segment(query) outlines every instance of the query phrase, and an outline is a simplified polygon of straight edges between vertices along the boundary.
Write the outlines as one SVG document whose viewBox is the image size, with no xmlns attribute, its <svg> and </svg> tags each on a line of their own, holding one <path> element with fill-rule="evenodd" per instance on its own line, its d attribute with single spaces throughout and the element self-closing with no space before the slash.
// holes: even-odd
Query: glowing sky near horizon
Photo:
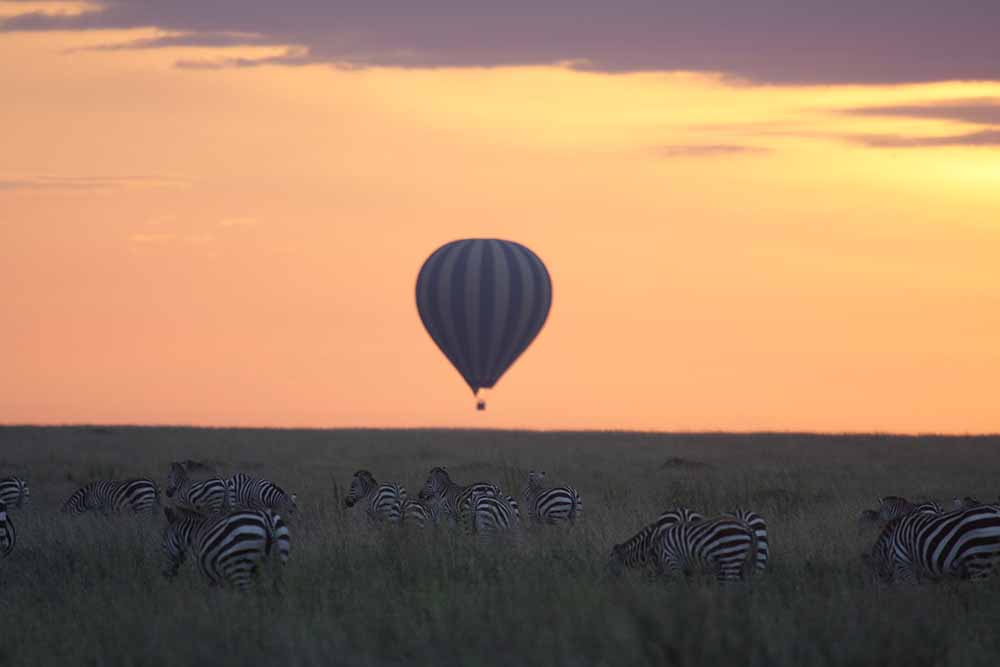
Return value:
<svg viewBox="0 0 1000 667">
<path fill-rule="evenodd" d="M 740 63 L 739 53 L 685 48 L 657 51 L 634 26 L 610 27 L 606 42 L 589 33 L 559 35 L 552 47 L 527 35 L 503 51 L 500 40 L 432 40 L 436 23 L 419 24 L 411 31 L 359 11 L 349 50 L 326 31 L 321 4 L 306 2 L 271 34 L 248 19 L 226 23 L 226 14 L 178 1 L 171 16 L 155 14 L 161 4 L 0 2 L 0 282 L 2 286 L 0 423 L 135 423 L 270 426 L 464 426 L 554 428 L 876 430 L 880 431 L 997 432 L 996 389 L 1000 368 L 1000 78 L 977 50 L 975 33 L 945 66 L 928 54 L 927 77 L 913 63 L 856 43 L 858 80 L 836 59 L 816 55 L 816 80 L 781 60 L 802 38 L 780 40 L 737 72 L 702 65 Z M 422 329 L 413 301 L 413 282 L 424 258 L 449 239 L 487 236 L 519 240 L 543 258 L 553 278 L 554 304 L 545 330 L 475 413 L 467 387 Z M 633 50 L 615 47 L 613 30 L 635 37 Z M 711 35 L 711 14 L 697 25 Z"/>
</svg>

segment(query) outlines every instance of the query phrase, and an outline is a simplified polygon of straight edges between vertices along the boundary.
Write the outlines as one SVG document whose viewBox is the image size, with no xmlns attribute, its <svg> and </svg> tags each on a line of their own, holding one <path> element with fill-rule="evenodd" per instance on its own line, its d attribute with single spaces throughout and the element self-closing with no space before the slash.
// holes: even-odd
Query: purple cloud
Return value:
<svg viewBox="0 0 1000 667">
<path fill-rule="evenodd" d="M 950 147 L 954 146 L 977 147 L 995 147 L 1000 146 L 1000 129 L 991 129 L 982 131 L 953 135 L 929 137 L 914 137 L 894 135 L 854 135 L 848 138 L 869 147 L 888 148 Z"/>
<path fill-rule="evenodd" d="M 940 119 L 987 125 L 1000 125 L 1000 98 L 976 98 L 963 100 L 931 101 L 917 104 L 853 108 L 843 112 L 851 115 Z"/>
<path fill-rule="evenodd" d="M 762 154 L 769 153 L 771 149 L 757 146 L 730 144 L 694 144 L 690 145 L 671 145 L 661 146 L 656 149 L 657 154 L 663 157 L 709 157 Z"/>
<path fill-rule="evenodd" d="M 711 71 L 758 81 L 785 84 L 812 83 L 893 83 L 961 79 L 1000 80 L 1000 65 L 996 45 L 996 28 L 1000 23 L 1000 3 L 981 0 L 955 0 L 949 3 L 926 0 L 843 1 L 731 0 L 512 0 L 502 3 L 471 3 L 466 0 L 358 0 L 343 2 L 324 0 L 215 0 L 98 0 L 99 10 L 74 16 L 27 12 L 0 22 L 1 31 L 87 30 L 153 27 L 184 35 L 132 44 L 133 48 L 184 45 L 213 47 L 235 43 L 228 35 L 251 35 L 254 43 L 292 46 L 286 55 L 262 60 L 220 61 L 222 65 L 330 63 L 345 66 L 381 65 L 411 67 L 529 65 L 572 61 L 574 67 L 598 71 L 683 70 Z"/>
</svg>

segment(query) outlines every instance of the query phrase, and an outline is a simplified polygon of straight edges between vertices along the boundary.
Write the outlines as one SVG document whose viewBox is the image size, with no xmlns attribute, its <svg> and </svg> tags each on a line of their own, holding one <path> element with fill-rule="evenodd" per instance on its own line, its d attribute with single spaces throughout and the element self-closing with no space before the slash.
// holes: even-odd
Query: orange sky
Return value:
<svg viewBox="0 0 1000 667">
<path fill-rule="evenodd" d="M 399 69 L 336 69 L 329 66 L 181 69 L 174 62 L 206 56 L 193 48 L 122 52 L 79 50 L 88 45 L 151 35 L 148 31 L 0 34 L 0 278 L 4 305 L 0 328 L 0 421 L 290 426 L 447 426 L 663 429 L 770 429 L 1000 432 L 996 395 L 1000 363 L 1000 149 L 935 139 L 982 132 L 983 125 L 928 115 L 850 113 L 859 107 L 894 107 L 1000 99 L 998 83 L 948 83 L 892 86 L 765 87 L 697 73 L 602 74 L 555 67 Z M 468 389 L 423 330 L 413 302 L 413 282 L 425 257 L 445 241 L 467 237 L 504 237 L 525 243 L 545 261 L 553 278 L 554 304 L 544 331 L 489 395 L 489 410 L 476 413 Z M 241 48 L 228 55 L 266 54 L 269 50 Z"/>
</svg>

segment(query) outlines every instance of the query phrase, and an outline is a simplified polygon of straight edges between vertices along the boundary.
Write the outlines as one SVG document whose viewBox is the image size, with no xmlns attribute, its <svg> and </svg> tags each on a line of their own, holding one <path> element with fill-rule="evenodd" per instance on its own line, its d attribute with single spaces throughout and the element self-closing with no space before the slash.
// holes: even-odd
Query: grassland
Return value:
<svg viewBox="0 0 1000 667">
<path fill-rule="evenodd" d="M 0 428 L 0 474 L 24 474 L 32 484 L 32 506 L 14 512 L 19 546 L 0 566 L 0 665 L 372 665 L 391 664 L 486 665 L 996 665 L 1000 656 L 1000 582 L 881 588 L 865 583 L 858 556 L 874 539 L 872 530 L 859 527 L 855 515 L 879 496 L 892 493 L 946 500 L 961 493 L 992 499 L 1000 492 L 1000 438 L 918 438 L 858 436 L 410 431 L 309 431 L 154 428 Z M 210 460 L 223 472 L 244 471 L 269 477 L 298 495 L 302 512 L 291 518 L 293 554 L 276 591 L 277 568 L 267 569 L 251 594 L 208 588 L 190 563 L 173 583 L 160 577 L 162 517 L 70 518 L 57 513 L 62 500 L 78 485 L 91 479 L 148 475 L 164 481 L 169 461 L 189 458 Z M 458 481 L 493 479 L 520 493 L 528 469 L 544 469 L 551 480 L 574 483 L 584 496 L 584 520 L 573 529 L 527 530 L 520 540 L 487 546 L 457 531 L 377 529 L 335 503 L 335 480 L 343 493 L 355 468 L 368 468 L 380 479 L 402 481 L 415 496 L 430 467 L 445 464 Z M 771 527 L 772 568 L 749 586 L 722 588 L 712 583 L 653 580 L 639 573 L 611 579 L 604 570 L 608 550 L 665 508 L 681 504 L 712 514 L 742 505 L 766 515 Z"/>
</svg>

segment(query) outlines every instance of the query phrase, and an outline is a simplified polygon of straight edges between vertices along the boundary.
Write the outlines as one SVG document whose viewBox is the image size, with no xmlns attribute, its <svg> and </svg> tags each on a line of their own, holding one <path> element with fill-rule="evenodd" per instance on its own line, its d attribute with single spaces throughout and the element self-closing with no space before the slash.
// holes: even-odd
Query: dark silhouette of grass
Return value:
<svg viewBox="0 0 1000 667">
<path fill-rule="evenodd" d="M 1000 438 L 897 437 L 884 435 L 579 433 L 411 430 L 266 430 L 97 427 L 0 428 L 0 476 L 13 472 L 29 477 L 33 504 L 11 513 L 18 531 L 17 549 L 0 564 L 0 665 L 380 665 L 384 664 L 555 665 L 731 664 L 750 665 L 994 665 L 1000 652 L 1000 582 L 949 582 L 919 587 L 878 588 L 865 582 L 858 555 L 873 542 L 876 528 L 858 525 L 858 512 L 888 493 L 947 501 L 956 496 L 997 497 Z M 298 496 L 301 513 L 290 517 L 292 561 L 280 575 L 271 564 L 250 594 L 208 588 L 189 562 L 173 583 L 160 577 L 162 517 L 63 517 L 57 508 L 78 485 L 98 476 L 153 476 L 163 484 L 171 460 L 210 460 L 223 475 L 240 470 L 260 471 Z M 457 531 L 368 527 L 360 510 L 345 511 L 336 501 L 357 468 L 371 469 L 380 479 L 402 481 L 414 497 L 433 465 L 447 465 L 459 482 L 495 478 L 519 496 L 529 469 L 544 468 L 553 483 L 569 482 L 581 490 L 587 511 L 573 528 L 528 529 L 521 539 L 486 545 Z M 750 584 L 724 588 L 698 581 L 652 580 L 641 572 L 612 579 L 603 568 L 609 548 L 666 508 L 683 504 L 710 514 L 742 506 L 761 512 L 771 524 L 772 571 Z"/>
</svg>

